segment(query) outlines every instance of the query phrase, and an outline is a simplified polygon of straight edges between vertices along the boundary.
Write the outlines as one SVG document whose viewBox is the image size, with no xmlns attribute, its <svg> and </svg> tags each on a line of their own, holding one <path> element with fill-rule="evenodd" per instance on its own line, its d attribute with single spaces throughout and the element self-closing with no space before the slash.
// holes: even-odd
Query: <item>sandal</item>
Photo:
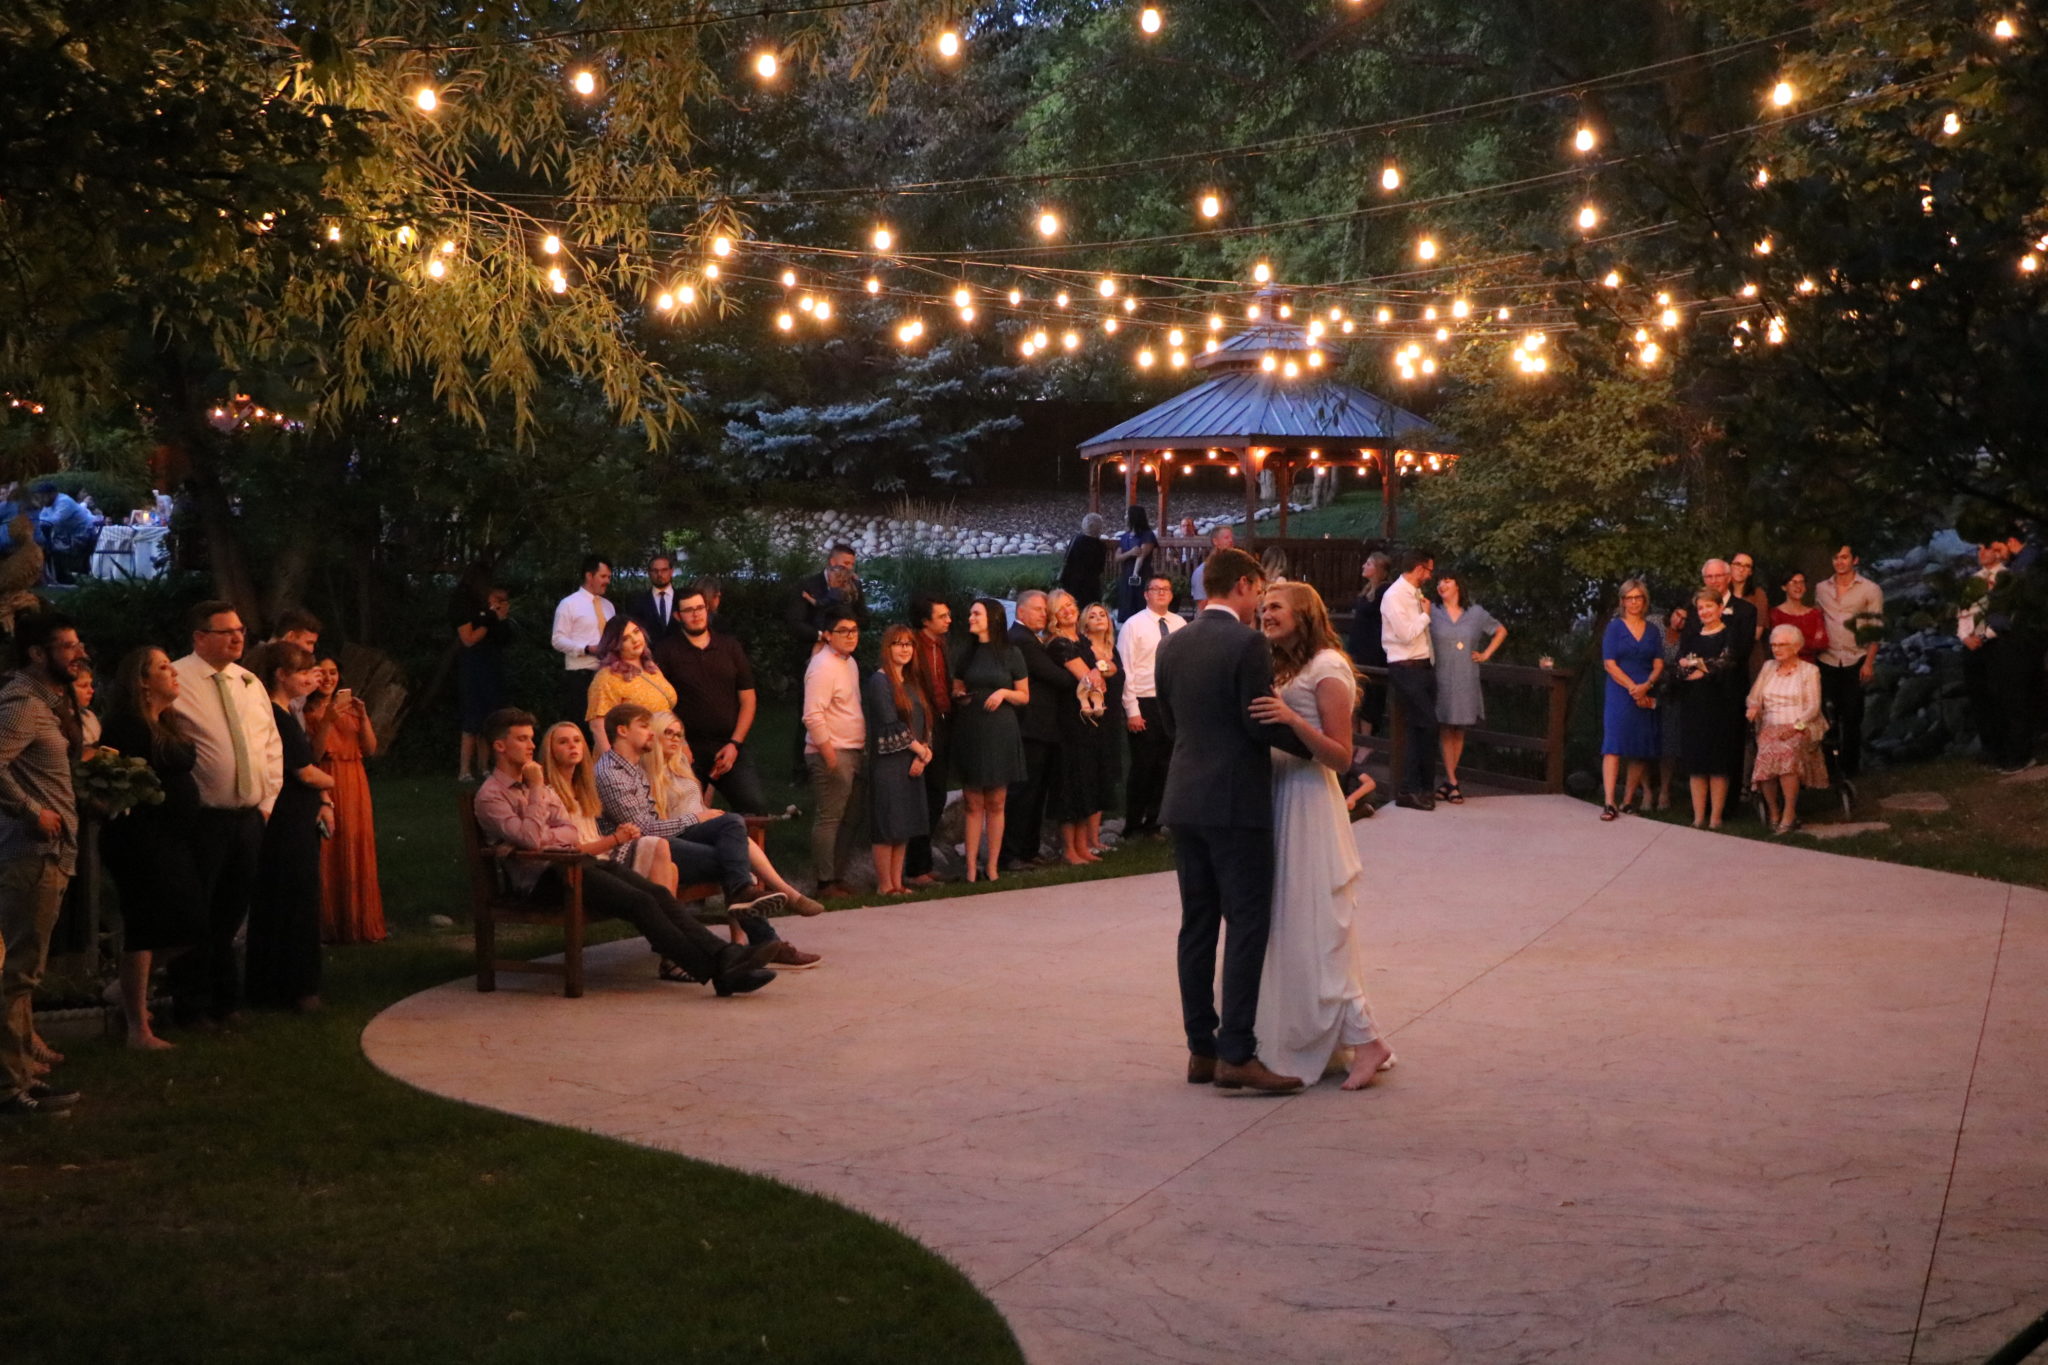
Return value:
<svg viewBox="0 0 2048 1365">
<path fill-rule="evenodd" d="M 1451 804 L 1463 804 L 1465 799 L 1459 785 L 1455 783 L 1450 783 L 1440 788 L 1438 794 L 1440 798 Z"/>
<path fill-rule="evenodd" d="M 671 959 L 664 956 L 660 958 L 657 973 L 658 980 L 678 984 L 700 984 L 700 980 Z"/>
<path fill-rule="evenodd" d="M 1612 822 L 1618 818 L 1619 812 L 1613 804 L 1607 804 L 1602 807 L 1601 821 L 1606 822 Z"/>
</svg>

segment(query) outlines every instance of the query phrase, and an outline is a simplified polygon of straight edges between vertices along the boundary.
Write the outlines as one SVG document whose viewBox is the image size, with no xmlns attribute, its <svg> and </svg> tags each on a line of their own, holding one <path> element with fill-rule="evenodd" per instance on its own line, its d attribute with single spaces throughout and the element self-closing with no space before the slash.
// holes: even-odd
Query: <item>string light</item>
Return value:
<svg viewBox="0 0 2048 1365">
<path fill-rule="evenodd" d="M 1049 338 L 1046 332 L 1041 329 L 1033 332 L 1031 339 L 1035 349 L 1047 349 L 1049 345 Z"/>
<path fill-rule="evenodd" d="M 1258 304 L 1247 305 L 1246 316 L 1248 321 L 1258 321 L 1262 315 L 1262 310 Z"/>
<path fill-rule="evenodd" d="M 1167 337 L 1169 345 L 1177 348 L 1183 346 L 1185 339 L 1185 333 L 1177 327 L 1169 330 Z"/>
<path fill-rule="evenodd" d="M 1952 137 L 1958 135 L 1961 129 L 1961 121 L 1959 115 L 1953 110 L 1944 115 L 1941 127 L 1943 135 Z"/>
<path fill-rule="evenodd" d="M 1597 141 L 1595 133 L 1590 126 L 1581 125 L 1577 130 L 1574 139 L 1574 148 L 1581 153 L 1586 153 L 1591 151 L 1595 148 Z"/>
<path fill-rule="evenodd" d="M 1170 367 L 1176 369 L 1184 368 L 1187 363 L 1187 357 L 1184 351 L 1176 350 L 1171 352 L 1169 359 Z M 1192 466 L 1186 468 L 1184 472 L 1192 473 Z"/>
<path fill-rule="evenodd" d="M 421 111 L 431 113 L 437 109 L 439 101 L 436 91 L 431 86 L 424 86 L 415 91 L 414 102 Z"/>
<path fill-rule="evenodd" d="M 725 235 L 718 235 L 713 238 L 711 249 L 714 256 L 722 258 L 729 257 L 733 250 L 733 241 Z"/>
<path fill-rule="evenodd" d="M 754 70 L 763 81 L 772 80 L 777 76 L 779 69 L 779 61 L 775 53 L 765 51 L 757 55 L 754 64 Z"/>
<path fill-rule="evenodd" d="M 1055 296 L 1055 306 L 1062 309 L 1068 308 L 1070 301 L 1070 295 L 1065 291 L 1060 291 Z"/>
<path fill-rule="evenodd" d="M 1471 310 L 1469 302 L 1463 298 L 1458 298 L 1452 305 L 1452 316 L 1460 320 L 1468 317 Z"/>
<path fill-rule="evenodd" d="M 776 315 L 775 324 L 778 329 L 785 332 L 793 329 L 795 324 L 794 315 L 788 311 L 781 311 Z"/>
<path fill-rule="evenodd" d="M 2016 28 L 2011 19 L 2002 17 L 1995 22 L 1993 29 L 1993 36 L 2000 40 L 2009 40 L 2016 36 Z"/>
<path fill-rule="evenodd" d="M 1254 281 L 1261 284 L 1269 282 L 1272 277 L 1272 271 L 1269 262 L 1262 260 L 1256 263 L 1252 272 Z"/>
<path fill-rule="evenodd" d="M 1099 295 L 1106 299 L 1116 296 L 1118 285 L 1113 277 L 1104 277 L 1099 282 L 1097 288 Z"/>
<path fill-rule="evenodd" d="M 1755 185 L 1761 188 L 1768 185 L 1771 178 L 1770 170 L 1763 166 L 1758 166 L 1755 176 Z"/>
<path fill-rule="evenodd" d="M 1385 307 L 1380 307 L 1376 313 L 1376 321 L 1382 324 L 1389 324 L 1393 319 L 1393 312 L 1391 308 Z"/>
<path fill-rule="evenodd" d="M 721 267 L 715 262 L 707 262 L 702 269 L 705 280 L 715 280 L 719 278 L 721 273 Z"/>
<path fill-rule="evenodd" d="M 1740 291 L 1741 296 L 1745 298 L 1754 298 L 1758 296 L 1758 286 L 1753 283 L 1745 283 L 1742 287 Z"/>
<path fill-rule="evenodd" d="M 1756 242 L 1754 246 L 1755 254 L 1762 256 L 1771 254 L 1774 248 L 1773 240 L 1767 236 Z"/>
<path fill-rule="evenodd" d="M 1811 277 L 1800 280 L 1797 286 L 1798 292 L 1805 294 L 1810 294 L 1816 291 L 1817 287 L 1816 283 Z"/>
<path fill-rule="evenodd" d="M 1035 345 L 1031 339 L 1027 338 L 1019 344 L 1020 353 L 1026 358 L 1030 358 L 1035 355 L 1036 351 Z"/>
<path fill-rule="evenodd" d="M 1069 351 L 1077 350 L 1081 343 L 1081 337 L 1077 332 L 1070 330 L 1062 334 L 1061 343 L 1063 348 Z"/>
<path fill-rule="evenodd" d="M 951 59 L 957 56 L 961 49 L 961 39 L 958 33 L 949 29 L 939 35 L 936 44 L 940 57 Z"/>
<path fill-rule="evenodd" d="M 1416 250 L 1417 258 L 1425 262 L 1434 260 L 1437 254 L 1437 245 L 1432 237 L 1422 237 L 1417 243 Z"/>
<path fill-rule="evenodd" d="M 542 252 L 546 255 L 552 256 L 558 254 L 561 249 L 561 241 L 557 235 L 550 233 L 543 238 L 541 245 Z"/>
<path fill-rule="evenodd" d="M 784 270 L 780 277 L 780 281 L 784 288 L 793 288 L 797 282 L 797 276 L 793 270 Z"/>
<path fill-rule="evenodd" d="M 1768 324 L 1766 339 L 1768 343 L 1773 345 L 1782 344 L 1785 338 L 1786 330 L 1785 324 L 1781 318 L 1773 317 Z"/>
<path fill-rule="evenodd" d="M 832 306 L 828 300 L 819 300 L 816 304 L 813 313 L 814 319 L 821 323 L 829 321 L 833 314 Z"/>
<path fill-rule="evenodd" d="M 1622 282 L 1622 277 L 1618 271 L 1610 270 L 1603 279 L 1602 284 L 1610 290 L 1619 288 Z"/>
<path fill-rule="evenodd" d="M 1297 378 L 1301 369 L 1298 363 L 1290 359 L 1283 364 L 1281 371 L 1284 378 Z"/>
<path fill-rule="evenodd" d="M 1120 325 L 1118 319 L 1112 316 L 1104 319 L 1102 323 L 1103 330 L 1107 333 L 1112 334 L 1116 332 Z"/>
<path fill-rule="evenodd" d="M 1398 166 L 1389 161 L 1383 168 L 1380 178 L 1380 183 L 1383 190 L 1389 192 L 1397 191 L 1400 187 L 1402 182 L 1402 176 Z"/>
<path fill-rule="evenodd" d="M 693 285 L 684 284 L 675 289 L 675 300 L 678 306 L 686 307 L 694 305 L 697 300 L 697 292 Z"/>
<path fill-rule="evenodd" d="M 2039 269 L 2040 262 L 2037 254 L 2029 252 L 2020 258 L 2019 269 L 2025 273 L 2036 273 Z"/>
<path fill-rule="evenodd" d="M 1511 308 L 1502 305 L 1497 311 L 1497 319 L 1504 322 L 1509 320 L 1511 316 Z"/>
<path fill-rule="evenodd" d="M 339 243 L 342 239 L 342 230 L 339 225 L 330 225 L 327 229 L 326 236 L 328 241 Z"/>
<path fill-rule="evenodd" d="M 1212 192 L 1203 195 L 1200 199 L 1198 208 L 1201 217 L 1205 219 L 1214 219 L 1220 215 L 1222 207 L 1220 196 Z"/>
<path fill-rule="evenodd" d="M 1128 314 L 1132 314 L 1136 312 L 1138 308 L 1138 300 L 1133 296 L 1127 296 L 1122 304 L 1124 311 Z"/>
<path fill-rule="evenodd" d="M 1136 356 L 1136 361 L 1140 369 L 1150 369 L 1154 363 L 1155 357 L 1153 352 L 1149 348 L 1139 350 Z"/>
<path fill-rule="evenodd" d="M 1589 231 L 1597 227 L 1600 220 L 1599 212 L 1595 206 L 1589 203 L 1582 206 L 1577 216 L 1578 227 L 1583 231 Z"/>
<path fill-rule="evenodd" d="M 566 292 L 568 285 L 567 279 L 563 271 L 558 267 L 551 267 L 547 273 L 547 277 L 552 291 L 558 294 Z"/>
<path fill-rule="evenodd" d="M 1278 368 L 1278 360 L 1274 355 L 1268 353 L 1262 356 L 1260 363 L 1261 370 L 1268 373 L 1276 372 Z"/>
<path fill-rule="evenodd" d="M 1680 314 L 1676 308 L 1668 307 L 1660 313 L 1660 324 L 1664 329 L 1669 330 L 1677 328 L 1680 322 Z"/>
<path fill-rule="evenodd" d="M 1163 25 L 1163 17 L 1158 7 L 1148 6 L 1142 10 L 1139 19 L 1139 26 L 1142 32 L 1148 35 L 1155 35 L 1160 32 Z"/>
<path fill-rule="evenodd" d="M 866 291 L 871 295 L 878 295 L 881 290 L 881 282 L 876 278 L 871 276 L 866 280 L 865 285 Z"/>
<path fill-rule="evenodd" d="M 1324 354 L 1318 350 L 1309 354 L 1307 362 L 1309 368 L 1316 369 L 1322 368 L 1325 362 Z"/>
<path fill-rule="evenodd" d="M 1009 303 L 1013 306 L 1017 306 L 1021 304 L 1023 300 L 1023 295 L 1021 290 L 1014 288 L 1009 291 L 1007 296 Z"/>
<path fill-rule="evenodd" d="M 953 291 L 952 300 L 957 308 L 967 308 L 971 301 L 970 291 L 963 286 Z"/>
<path fill-rule="evenodd" d="M 575 92 L 586 97 L 594 94 L 596 87 L 595 75 L 587 69 L 578 69 L 571 78 L 571 85 Z"/>
<path fill-rule="evenodd" d="M 433 278 L 438 279 L 445 276 L 447 268 L 443 261 L 438 258 L 434 258 L 429 261 L 426 272 Z"/>
<path fill-rule="evenodd" d="M 1770 96 L 1771 103 L 1776 107 L 1781 108 L 1789 107 L 1793 103 L 1796 96 L 1794 88 L 1788 81 L 1780 80 L 1773 86 Z"/>
<path fill-rule="evenodd" d="M 1224 320 L 1220 314 L 1211 314 L 1208 319 L 1208 328 L 1213 332 L 1220 331 L 1224 325 Z"/>
<path fill-rule="evenodd" d="M 883 252 L 889 251 L 893 248 L 894 238 L 893 232 L 885 225 L 878 225 L 872 232 L 871 240 L 875 250 Z"/>
<path fill-rule="evenodd" d="M 1439 315 L 1438 309 L 1434 305 L 1425 307 L 1422 315 L 1424 321 L 1433 322 L 1437 320 Z"/>
<path fill-rule="evenodd" d="M 397 229 L 396 238 L 400 246 L 410 246 L 416 239 L 417 235 L 412 227 L 407 224 Z"/>
<path fill-rule="evenodd" d="M 1324 335 L 1325 327 L 1321 320 L 1313 319 L 1308 323 L 1307 334 L 1311 340 L 1319 339 Z"/>
<path fill-rule="evenodd" d="M 970 324 L 975 320 L 977 313 L 973 307 L 967 306 L 960 309 L 958 314 L 960 321 L 964 324 Z"/>
<path fill-rule="evenodd" d="M 456 243 L 452 240 L 444 240 L 440 245 L 439 249 L 442 255 L 453 255 L 456 251 Z"/>
<path fill-rule="evenodd" d="M 1282 303 L 1276 310 L 1277 316 L 1284 320 L 1292 317 L 1293 310 L 1291 305 Z"/>
<path fill-rule="evenodd" d="M 1342 307 L 1333 306 L 1329 311 L 1329 319 L 1333 322 L 1343 320 L 1344 314 Z"/>
<path fill-rule="evenodd" d="M 1036 224 L 1038 232 L 1042 237 L 1051 238 L 1059 233 L 1061 225 L 1060 220 L 1054 212 L 1044 211 L 1039 216 Z"/>
</svg>

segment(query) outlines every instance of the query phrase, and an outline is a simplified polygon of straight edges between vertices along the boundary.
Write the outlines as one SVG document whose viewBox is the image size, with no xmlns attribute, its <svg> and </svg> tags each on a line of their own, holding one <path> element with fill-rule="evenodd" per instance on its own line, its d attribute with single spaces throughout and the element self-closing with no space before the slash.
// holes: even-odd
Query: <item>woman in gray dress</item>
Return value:
<svg viewBox="0 0 2048 1365">
<path fill-rule="evenodd" d="M 921 691 L 906 674 L 915 668 L 915 647 L 912 629 L 898 622 L 885 629 L 880 650 L 881 666 L 862 683 L 862 701 L 867 734 L 868 811 L 879 895 L 911 895 L 903 879 L 908 840 L 929 833 L 929 819 L 922 773 L 932 757 L 929 723 Z"/>
<path fill-rule="evenodd" d="M 1445 779 L 1435 793 L 1438 799 L 1457 805 L 1464 801 L 1458 780 L 1458 765 L 1462 757 L 1466 728 L 1485 719 L 1479 665 L 1495 656 L 1507 634 L 1506 629 L 1481 606 L 1467 603 L 1461 579 L 1455 574 L 1440 574 L 1437 579 L 1439 601 L 1431 610 L 1431 638 L 1437 690 L 1437 713 Z"/>
</svg>

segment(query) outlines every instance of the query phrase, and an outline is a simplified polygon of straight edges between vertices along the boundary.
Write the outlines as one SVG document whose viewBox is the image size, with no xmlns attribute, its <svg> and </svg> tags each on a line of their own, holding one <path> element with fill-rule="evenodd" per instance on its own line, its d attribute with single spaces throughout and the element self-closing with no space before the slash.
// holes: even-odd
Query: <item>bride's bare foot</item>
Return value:
<svg viewBox="0 0 2048 1365">
<path fill-rule="evenodd" d="M 175 1045 L 152 1033 L 144 1033 L 131 1029 L 128 1034 L 126 1045 L 133 1050 L 156 1051 L 173 1049 Z"/>
<path fill-rule="evenodd" d="M 1376 1039 L 1370 1043 L 1359 1045 L 1354 1049 L 1353 1061 L 1348 1075 L 1340 1087 L 1344 1090 L 1360 1090 L 1371 1085 L 1376 1075 L 1393 1057 L 1392 1050 L 1383 1039 Z"/>
</svg>

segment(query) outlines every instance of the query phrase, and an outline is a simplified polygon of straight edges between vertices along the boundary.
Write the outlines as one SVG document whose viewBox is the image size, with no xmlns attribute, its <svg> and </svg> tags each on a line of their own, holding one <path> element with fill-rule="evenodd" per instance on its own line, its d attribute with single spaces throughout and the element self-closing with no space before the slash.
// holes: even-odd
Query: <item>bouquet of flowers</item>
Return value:
<svg viewBox="0 0 2048 1365">
<path fill-rule="evenodd" d="M 74 792 L 81 810 L 111 820 L 138 806 L 161 804 L 164 795 L 159 778 L 144 759 L 124 755 L 111 748 L 101 746 L 90 758 L 73 763 Z"/>
</svg>

